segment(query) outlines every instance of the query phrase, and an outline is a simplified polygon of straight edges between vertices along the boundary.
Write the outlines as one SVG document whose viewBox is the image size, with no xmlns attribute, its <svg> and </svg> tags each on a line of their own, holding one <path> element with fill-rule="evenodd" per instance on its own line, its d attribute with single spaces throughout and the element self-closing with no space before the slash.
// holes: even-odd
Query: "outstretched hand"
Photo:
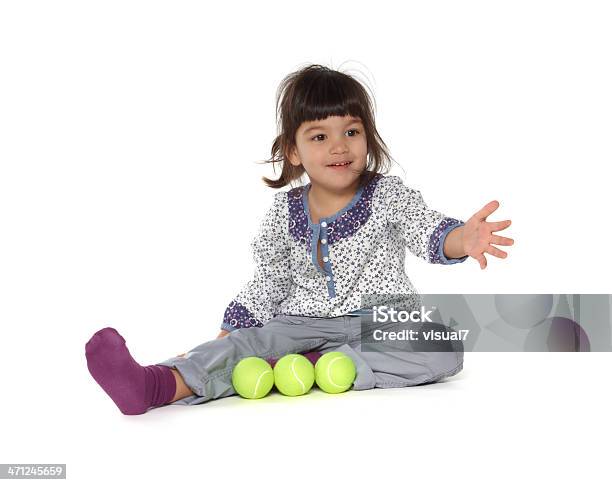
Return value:
<svg viewBox="0 0 612 485">
<path fill-rule="evenodd" d="M 492 245 L 493 244 L 509 246 L 515 243 L 513 239 L 492 234 L 502 230 L 510 226 L 511 220 L 496 222 L 487 222 L 486 218 L 494 212 L 499 206 L 499 202 L 494 200 L 485 205 L 485 206 L 468 219 L 463 227 L 462 240 L 463 251 L 468 255 L 476 259 L 480 264 L 481 269 L 485 269 L 487 265 L 487 261 L 483 253 L 487 253 L 500 258 L 506 258 L 508 254 Z"/>
</svg>

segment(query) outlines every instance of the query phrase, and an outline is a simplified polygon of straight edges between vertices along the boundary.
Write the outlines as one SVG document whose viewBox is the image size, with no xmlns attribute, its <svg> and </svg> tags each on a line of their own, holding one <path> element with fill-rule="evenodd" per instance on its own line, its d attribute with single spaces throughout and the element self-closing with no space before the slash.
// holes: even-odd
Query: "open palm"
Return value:
<svg viewBox="0 0 612 485">
<path fill-rule="evenodd" d="M 495 222 L 487 222 L 486 218 L 494 212 L 499 206 L 499 202 L 494 200 L 487 204 L 466 221 L 463 230 L 462 244 L 464 253 L 476 259 L 480 264 L 481 269 L 485 269 L 487 265 L 487 261 L 483 253 L 487 253 L 500 258 L 507 258 L 507 253 L 492 245 L 494 244 L 508 246 L 513 245 L 515 240 L 493 234 L 506 228 L 512 224 L 510 220 Z"/>
</svg>

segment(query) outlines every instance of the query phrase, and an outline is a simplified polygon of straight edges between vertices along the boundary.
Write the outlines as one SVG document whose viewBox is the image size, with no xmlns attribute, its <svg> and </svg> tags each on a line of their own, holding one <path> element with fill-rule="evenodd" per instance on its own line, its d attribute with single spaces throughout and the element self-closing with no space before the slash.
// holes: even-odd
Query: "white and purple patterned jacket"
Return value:
<svg viewBox="0 0 612 485">
<path fill-rule="evenodd" d="M 427 207 L 419 191 L 406 186 L 400 177 L 377 174 L 366 186 L 361 188 L 347 206 L 333 215 L 313 224 L 309 212 L 307 194 L 311 184 L 276 193 L 256 236 L 251 244 L 256 266 L 254 277 L 244 286 L 226 309 L 221 328 L 229 331 L 249 327 L 260 327 L 277 314 L 331 317 L 359 313 L 363 307 L 362 295 L 408 295 L 417 293 L 405 272 L 405 260 L 406 248 L 415 255 L 431 263 L 452 264 L 465 261 L 466 257 L 448 260 L 443 253 L 444 240 L 449 231 L 465 223 Z M 324 266 L 320 267 L 316 253 L 320 239 Z M 370 302 L 374 304 L 383 304 L 387 301 Z"/>
</svg>

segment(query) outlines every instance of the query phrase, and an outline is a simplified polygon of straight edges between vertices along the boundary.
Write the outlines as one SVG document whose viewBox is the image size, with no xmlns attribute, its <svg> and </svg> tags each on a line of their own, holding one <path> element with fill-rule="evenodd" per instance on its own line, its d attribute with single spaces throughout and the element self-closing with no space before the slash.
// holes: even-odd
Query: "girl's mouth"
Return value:
<svg viewBox="0 0 612 485">
<path fill-rule="evenodd" d="M 333 169 L 338 170 L 346 169 L 352 162 L 353 161 L 342 161 L 344 162 L 339 162 L 332 164 L 331 164 L 327 166 Z"/>
</svg>

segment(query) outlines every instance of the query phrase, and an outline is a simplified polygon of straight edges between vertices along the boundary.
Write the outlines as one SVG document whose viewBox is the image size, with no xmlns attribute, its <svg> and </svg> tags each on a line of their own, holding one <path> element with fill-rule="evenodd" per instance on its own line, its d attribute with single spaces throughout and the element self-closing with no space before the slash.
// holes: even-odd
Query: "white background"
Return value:
<svg viewBox="0 0 612 485">
<path fill-rule="evenodd" d="M 408 482 L 515 483 L 519 480 L 574 481 L 606 474 L 610 431 L 609 354 L 467 354 L 464 372 L 439 385 L 358 392 L 333 397 L 318 392 L 296 399 L 274 396 L 256 403 L 233 397 L 197 406 L 167 406 L 140 416 L 123 416 L 88 374 L 83 345 L 97 329 L 113 325 L 125 338 L 134 358 L 143 364 L 157 363 L 216 337 L 225 307 L 253 272 L 249 243 L 274 193 L 259 180 L 273 171 L 254 162 L 268 158 L 276 130 L 274 95 L 283 76 L 309 63 L 320 63 L 360 76 L 375 93 L 378 129 L 398 164 L 391 172 L 421 191 L 430 207 L 465 220 L 493 198 L 502 204 L 489 220 L 513 220 L 505 234 L 517 241 L 504 261 L 488 255 L 489 267 L 482 272 L 474 259 L 455 266 L 430 265 L 409 254 L 406 271 L 421 293 L 612 293 L 609 220 L 612 111 L 611 9 L 607 2 L 580 1 L 294 2 L 122 2 L 3 2 L 0 6 L 0 353 L 1 372 L 0 463 L 67 463 L 71 483 L 105 483 L 119 475 L 132 482 L 247 481 L 255 483 L 404 480 Z"/>
</svg>

